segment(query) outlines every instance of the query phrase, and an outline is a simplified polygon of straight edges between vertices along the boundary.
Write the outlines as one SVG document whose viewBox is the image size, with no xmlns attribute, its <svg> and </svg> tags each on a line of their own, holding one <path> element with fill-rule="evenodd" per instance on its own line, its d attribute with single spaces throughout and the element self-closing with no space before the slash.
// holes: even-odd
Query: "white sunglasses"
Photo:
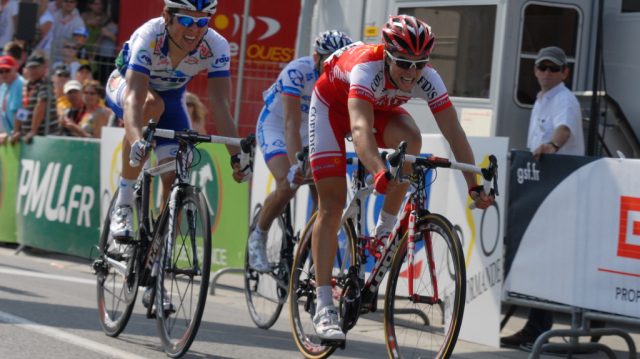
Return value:
<svg viewBox="0 0 640 359">
<path fill-rule="evenodd" d="M 406 70 L 414 68 L 420 70 L 426 66 L 430 59 L 416 60 L 411 60 L 400 58 L 395 57 L 389 52 L 386 49 L 385 52 L 394 63 L 399 67 Z"/>
</svg>

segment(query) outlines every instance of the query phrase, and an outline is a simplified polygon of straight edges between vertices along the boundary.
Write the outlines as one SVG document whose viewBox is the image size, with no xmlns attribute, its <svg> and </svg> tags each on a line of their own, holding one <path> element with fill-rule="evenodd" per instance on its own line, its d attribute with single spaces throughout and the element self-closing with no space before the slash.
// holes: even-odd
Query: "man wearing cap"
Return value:
<svg viewBox="0 0 640 359">
<path fill-rule="evenodd" d="M 73 127 L 74 124 L 77 125 L 82 117 L 85 109 L 85 105 L 83 101 L 81 92 L 82 90 L 82 84 L 76 80 L 69 80 L 64 86 L 64 94 L 69 102 L 69 107 L 65 109 L 60 121 L 60 126 L 61 124 L 63 134 L 71 136 L 73 135 L 69 128 Z"/>
<path fill-rule="evenodd" d="M 580 107 L 577 99 L 573 93 L 565 86 L 564 81 L 569 75 L 568 63 L 564 51 L 558 47 L 545 47 L 540 50 L 535 60 L 534 74 L 541 88 L 536 100 L 531 114 L 527 145 L 537 160 L 543 154 L 549 154 L 584 155 L 584 143 Z M 510 336 L 501 338 L 501 344 L 505 346 L 520 347 L 530 347 L 535 341 L 539 335 L 551 329 L 553 322 L 552 312 L 540 309 L 532 308 L 529 312 L 528 319 L 523 329 Z"/>
<path fill-rule="evenodd" d="M 47 64 L 45 57 L 40 53 L 36 52 L 28 58 L 25 66 L 28 71 L 25 72 L 26 77 L 26 81 L 23 87 L 23 100 L 22 107 L 16 113 L 15 127 L 11 136 L 11 143 L 15 143 L 22 137 L 25 143 L 30 143 L 35 135 L 59 134 L 58 117 L 55 108 L 55 102 L 52 97 L 51 83 L 46 76 Z M 49 116 L 47 122 L 47 111 Z"/>
<path fill-rule="evenodd" d="M 569 75 L 569 70 L 565 53 L 560 47 L 543 47 L 539 52 L 535 62 L 534 73 L 541 89 L 537 96 L 531 115 L 528 136 L 527 146 L 533 153 L 537 160 L 541 154 L 549 154 L 553 153 L 575 155 L 584 155 L 584 139 L 581 120 L 581 110 L 577 99 L 569 89 L 565 86 L 564 81 Z"/>
<path fill-rule="evenodd" d="M 17 63 L 13 57 L 9 56 L 1 56 L 0 59 L 0 143 L 3 143 L 7 136 L 13 131 L 16 112 L 22 107 L 22 91 L 24 80 L 17 72 Z"/>
</svg>

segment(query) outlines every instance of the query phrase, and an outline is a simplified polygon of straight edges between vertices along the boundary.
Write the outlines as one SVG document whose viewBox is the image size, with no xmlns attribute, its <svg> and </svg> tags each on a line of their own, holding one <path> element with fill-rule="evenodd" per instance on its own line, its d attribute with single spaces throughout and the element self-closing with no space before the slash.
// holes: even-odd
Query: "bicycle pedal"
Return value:
<svg viewBox="0 0 640 359">
<path fill-rule="evenodd" d="M 326 346 L 335 347 L 344 350 L 346 346 L 346 339 L 344 340 L 321 340 L 321 345 Z"/>
</svg>

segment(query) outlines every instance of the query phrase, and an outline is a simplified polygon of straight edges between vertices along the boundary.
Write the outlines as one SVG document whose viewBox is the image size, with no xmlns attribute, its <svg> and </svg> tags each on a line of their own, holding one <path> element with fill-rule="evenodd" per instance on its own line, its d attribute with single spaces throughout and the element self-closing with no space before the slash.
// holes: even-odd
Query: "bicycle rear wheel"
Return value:
<svg viewBox="0 0 640 359">
<path fill-rule="evenodd" d="M 290 316 L 294 340 L 300 352 L 307 358 L 325 358 L 329 356 L 336 350 L 338 346 L 324 345 L 316 335 L 312 319 L 315 314 L 316 304 L 316 291 L 315 268 L 312 257 L 311 246 L 311 236 L 317 213 L 314 213 L 307 224 L 301 236 L 293 262 L 289 291 L 289 302 Z M 355 240 L 348 226 L 344 225 L 338 235 L 339 245 L 334 261 L 333 276 L 334 287 L 333 296 L 335 304 L 340 304 L 340 298 L 344 290 L 341 286 L 345 281 L 350 268 L 356 257 Z"/>
<path fill-rule="evenodd" d="M 466 280 L 464 258 L 461 246 L 451 223 L 445 217 L 435 214 L 429 214 L 418 219 L 416 226 L 416 251 L 413 263 L 413 299 L 409 292 L 409 265 L 407 247 L 408 235 L 404 235 L 392 264 L 385 296 L 385 306 L 384 319 L 385 337 L 389 358 L 449 358 L 454 349 L 462 320 L 465 302 Z M 432 243 L 433 272 L 431 272 L 425 243 Z M 439 300 L 434 301 L 434 288 L 437 284 Z M 451 277 L 447 266 L 447 262 L 453 271 Z M 421 243 L 424 250 L 418 250 Z M 436 278 L 436 284 L 431 279 Z"/>
<path fill-rule="evenodd" d="M 165 351 L 171 357 L 180 357 L 188 350 L 198 331 L 207 297 L 211 262 L 211 232 L 208 208 L 202 194 L 194 186 L 181 189 L 173 189 L 184 192 L 177 194 L 178 200 L 174 214 L 166 216 L 166 222 L 162 226 L 163 245 L 156 285 L 155 307 L 158 327 Z M 175 194 L 171 192 L 172 199 Z"/>
<path fill-rule="evenodd" d="M 277 320 L 287 298 L 289 274 L 289 265 L 281 260 L 281 253 L 286 242 L 286 234 L 285 225 L 282 217 L 278 216 L 269 230 L 266 246 L 268 260 L 270 264 L 275 265 L 273 271 L 268 273 L 261 273 L 250 268 L 248 258 L 249 253 L 247 244 L 245 259 L 245 271 L 244 292 L 249 314 L 256 326 L 263 329 L 269 329 Z M 259 205 L 255 208 L 249 236 L 257 224 L 261 211 L 261 206 Z"/>
<path fill-rule="evenodd" d="M 140 265 L 139 267 L 137 241 L 125 243 L 115 241 L 110 234 L 110 219 L 118 194 L 117 189 L 106 212 L 99 242 L 99 249 L 100 257 L 94 262 L 93 266 L 97 276 L 97 299 L 99 320 L 104 332 L 109 336 L 116 337 L 123 331 L 129 320 L 134 306 L 138 288 Z M 136 203 L 134 207 L 134 228 L 138 229 L 139 207 Z M 135 235 L 137 240 L 138 233 L 136 231 Z"/>
</svg>

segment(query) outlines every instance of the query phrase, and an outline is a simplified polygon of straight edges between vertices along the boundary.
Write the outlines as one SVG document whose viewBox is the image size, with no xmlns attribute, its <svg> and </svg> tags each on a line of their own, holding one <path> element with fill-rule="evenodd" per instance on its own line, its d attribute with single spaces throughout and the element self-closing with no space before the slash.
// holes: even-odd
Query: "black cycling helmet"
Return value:
<svg viewBox="0 0 640 359">
<path fill-rule="evenodd" d="M 314 49 L 318 54 L 323 55 L 327 55 L 332 53 L 339 49 L 352 43 L 352 39 L 345 33 L 340 31 L 334 30 L 331 30 L 320 33 L 314 41 Z"/>
<path fill-rule="evenodd" d="M 217 4 L 217 0 L 164 0 L 166 8 L 183 9 L 207 13 L 213 15 L 216 11 Z"/>
</svg>

